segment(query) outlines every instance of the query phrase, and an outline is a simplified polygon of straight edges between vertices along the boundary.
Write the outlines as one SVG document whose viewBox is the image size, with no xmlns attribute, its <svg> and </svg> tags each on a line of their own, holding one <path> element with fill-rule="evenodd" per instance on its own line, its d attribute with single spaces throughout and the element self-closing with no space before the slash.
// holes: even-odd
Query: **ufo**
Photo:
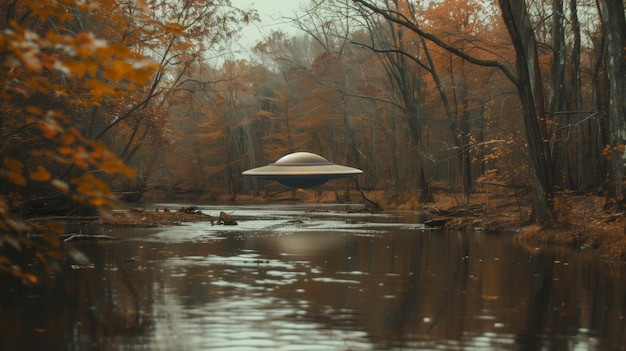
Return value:
<svg viewBox="0 0 626 351">
<path fill-rule="evenodd" d="M 241 174 L 247 176 L 252 176 L 261 179 L 275 180 L 284 185 L 295 188 L 312 188 L 323 184 L 329 180 L 334 179 L 347 177 L 364 173 L 359 169 L 334 164 L 323 157 L 313 153 L 307 152 L 295 152 L 282 157 L 274 163 L 245 171 Z"/>
</svg>

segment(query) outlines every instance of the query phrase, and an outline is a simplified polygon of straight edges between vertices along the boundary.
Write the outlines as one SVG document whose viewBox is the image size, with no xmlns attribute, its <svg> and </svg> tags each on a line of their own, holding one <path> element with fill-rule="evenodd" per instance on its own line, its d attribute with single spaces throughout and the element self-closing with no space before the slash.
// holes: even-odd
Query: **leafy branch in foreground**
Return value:
<svg viewBox="0 0 626 351">
<path fill-rule="evenodd" d="M 142 86 L 160 67 L 123 44 L 113 44 L 91 32 L 75 30 L 77 22 L 112 14 L 100 11 L 107 4 L 96 1 L 59 1 L 15 1 L 0 8 L 7 19 L 0 34 L 0 107 L 3 116 L 0 125 L 1 142 L 0 177 L 6 180 L 0 184 L 0 271 L 8 272 L 28 284 L 38 283 L 39 279 L 35 272 L 27 272 L 24 268 L 39 260 L 48 271 L 55 269 L 56 261 L 68 256 L 79 263 L 86 263 L 87 257 L 75 250 L 64 250 L 60 236 L 64 227 L 52 222 L 42 224 L 26 219 L 25 204 L 40 199 L 42 209 L 69 213 L 73 210 L 100 210 L 112 207 L 114 200 L 106 180 L 112 175 L 134 176 L 134 170 L 127 166 L 101 143 L 90 139 L 82 133 L 80 116 L 86 113 L 88 108 L 100 106 L 105 98 L 118 98 Z M 59 201 L 51 202 L 52 194 Z"/>
</svg>

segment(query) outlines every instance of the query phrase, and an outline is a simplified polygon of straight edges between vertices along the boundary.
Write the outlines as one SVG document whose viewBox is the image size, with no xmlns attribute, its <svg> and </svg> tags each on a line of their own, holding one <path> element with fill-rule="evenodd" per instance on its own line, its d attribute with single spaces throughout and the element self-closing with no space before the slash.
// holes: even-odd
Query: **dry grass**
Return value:
<svg viewBox="0 0 626 351">
<path fill-rule="evenodd" d="M 622 213 L 608 212 L 604 210 L 605 198 L 594 195 L 567 195 L 561 194 L 555 200 L 555 206 L 558 216 L 558 222 L 550 228 L 542 228 L 535 225 L 526 228 L 515 238 L 518 242 L 533 246 L 542 245 L 553 245 L 564 246 L 579 249 L 592 249 L 600 255 L 612 260 L 624 261 L 626 257 L 626 237 L 625 228 L 626 220 Z"/>
</svg>

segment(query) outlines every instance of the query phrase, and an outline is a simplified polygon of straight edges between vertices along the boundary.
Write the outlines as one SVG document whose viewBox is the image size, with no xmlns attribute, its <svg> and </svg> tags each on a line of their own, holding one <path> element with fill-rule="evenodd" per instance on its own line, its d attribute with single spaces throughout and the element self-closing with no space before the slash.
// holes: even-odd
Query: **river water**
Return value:
<svg viewBox="0 0 626 351">
<path fill-rule="evenodd" d="M 513 242 L 513 235 L 442 231 L 423 228 L 419 212 L 387 212 L 377 215 L 348 213 L 353 207 L 334 205 L 280 205 L 200 206 L 202 212 L 217 216 L 221 210 L 231 214 L 240 224 L 236 226 L 213 226 L 209 223 L 193 223 L 171 227 L 115 230 L 107 234 L 123 238 L 117 241 L 84 242 L 73 244 L 92 260 L 89 266 L 66 266 L 64 272 L 52 279 L 49 287 L 4 289 L 0 301 L 0 350 L 524 350 L 626 350 L 626 265 L 601 261 L 590 252 L 564 249 L 523 247 Z M 185 204 L 157 204 L 175 209 Z"/>
</svg>

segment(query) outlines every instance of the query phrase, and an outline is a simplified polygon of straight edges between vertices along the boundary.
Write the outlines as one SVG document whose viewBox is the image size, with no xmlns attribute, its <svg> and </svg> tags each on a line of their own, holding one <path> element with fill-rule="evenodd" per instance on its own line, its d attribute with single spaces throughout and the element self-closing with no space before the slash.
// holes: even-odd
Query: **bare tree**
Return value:
<svg viewBox="0 0 626 351">
<path fill-rule="evenodd" d="M 401 25 L 411 30 L 442 48 L 467 60 L 472 63 L 484 66 L 497 67 L 514 83 L 517 88 L 523 111 L 523 116 L 533 179 L 533 212 L 530 218 L 535 222 L 543 224 L 551 224 L 555 219 L 553 200 L 553 174 L 545 122 L 545 110 L 536 44 L 533 31 L 525 4 L 523 0 L 500 1 L 502 16 L 511 37 L 516 54 L 516 70 L 517 76 L 507 68 L 505 64 L 497 61 L 480 59 L 447 44 L 443 39 L 424 31 L 409 18 L 400 15 L 395 11 L 379 7 L 370 1 L 362 0 L 353 0 L 354 3 Z"/>
<path fill-rule="evenodd" d="M 608 191 L 607 196 L 610 204 L 615 202 L 620 205 L 617 209 L 623 211 L 624 197 L 624 189 L 622 185 L 624 150 L 624 144 L 626 140 L 626 24 L 623 0 L 598 0 L 597 2 L 603 25 L 603 32 L 606 38 L 607 48 L 609 91 L 608 109 L 609 125 L 609 144 L 606 152 L 610 158 L 610 177 L 608 181 Z"/>
<path fill-rule="evenodd" d="M 550 148 L 547 142 L 547 133 L 545 123 L 545 110 L 539 63 L 535 38 L 524 0 L 499 0 L 503 18 L 511 37 L 516 54 L 516 67 L 518 76 L 516 83 L 524 117 L 526 139 L 527 139 L 534 180 L 533 193 L 533 219 L 542 224 L 552 224 L 555 220 L 553 198 L 554 184 Z"/>
</svg>

